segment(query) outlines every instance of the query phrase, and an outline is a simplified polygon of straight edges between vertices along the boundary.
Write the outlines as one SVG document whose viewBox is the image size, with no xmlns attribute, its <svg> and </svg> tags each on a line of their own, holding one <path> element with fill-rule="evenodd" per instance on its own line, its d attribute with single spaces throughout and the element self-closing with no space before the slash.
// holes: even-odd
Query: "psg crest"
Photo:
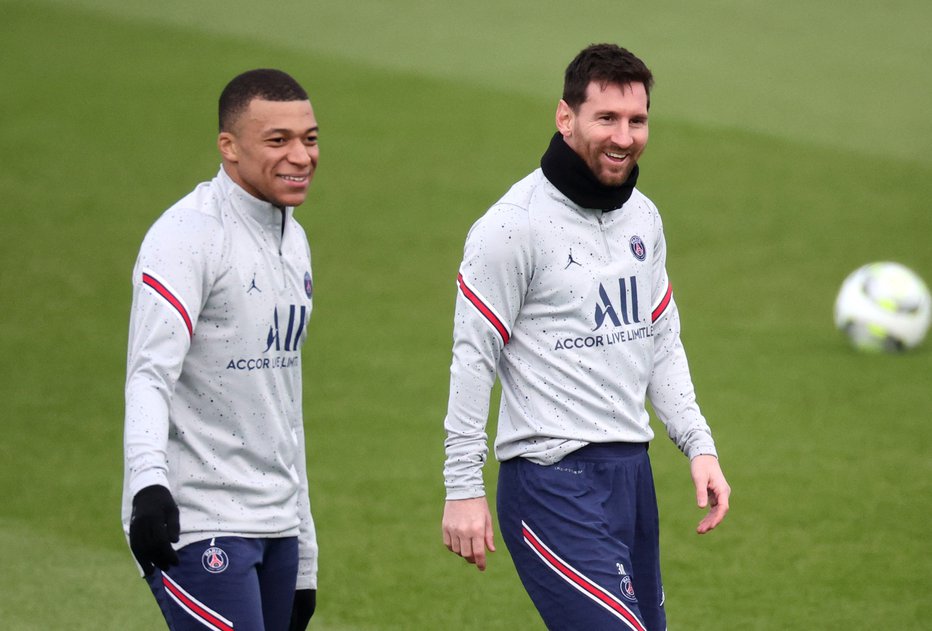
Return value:
<svg viewBox="0 0 932 631">
<path fill-rule="evenodd" d="M 630 576 L 626 575 L 622 579 L 620 586 L 622 595 L 628 600 L 633 602 L 637 601 L 634 590 L 632 582 Z"/>
<path fill-rule="evenodd" d="M 313 294 L 313 285 L 311 277 L 309 272 L 306 272 L 304 279 L 304 285 L 306 294 L 308 298 L 312 298 Z"/>
<path fill-rule="evenodd" d="M 644 261 L 646 257 L 646 247 L 642 240 L 639 236 L 636 235 L 630 238 L 630 247 L 633 254 L 637 260 Z"/>
<path fill-rule="evenodd" d="M 220 573 L 226 570 L 229 564 L 229 560 L 227 554 L 221 548 L 214 546 L 210 546 L 202 555 L 202 564 L 205 570 L 210 573 Z"/>
</svg>

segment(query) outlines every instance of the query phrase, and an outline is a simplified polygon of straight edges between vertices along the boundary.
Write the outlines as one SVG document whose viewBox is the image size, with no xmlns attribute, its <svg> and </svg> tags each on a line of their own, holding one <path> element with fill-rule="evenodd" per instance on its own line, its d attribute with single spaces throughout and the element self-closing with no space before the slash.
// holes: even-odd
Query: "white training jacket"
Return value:
<svg viewBox="0 0 932 631">
<path fill-rule="evenodd" d="M 620 209 L 605 211 L 581 208 L 566 197 L 538 169 L 517 183 L 470 228 L 459 273 L 449 400 L 445 424 L 447 434 L 444 476 L 448 501 L 485 495 L 481 470 L 488 451 L 486 430 L 490 394 L 497 374 L 503 387 L 494 452 L 499 461 L 522 457 L 547 466 L 589 443 L 650 441 L 653 437 L 645 404 L 648 397 L 672 440 L 690 459 L 701 454 L 716 454 L 711 432 L 698 407 L 680 334 L 680 321 L 665 268 L 666 251 L 661 220 L 655 205 L 636 189 Z"/>
<path fill-rule="evenodd" d="M 301 346 L 305 340 L 313 293 L 310 252 L 306 236 L 289 206 L 283 211 L 244 192 L 222 169 L 212 181 L 204 183 L 169 209 L 152 226 L 143 241 L 133 273 L 133 298 L 129 330 L 124 441 L 125 465 L 122 518 L 127 536 L 133 496 L 141 489 L 156 483 L 168 487 L 180 509 L 181 539 L 176 547 L 217 536 L 268 538 L 299 536 L 298 589 L 317 588 L 317 540 L 308 497 L 302 405 Z"/>
</svg>

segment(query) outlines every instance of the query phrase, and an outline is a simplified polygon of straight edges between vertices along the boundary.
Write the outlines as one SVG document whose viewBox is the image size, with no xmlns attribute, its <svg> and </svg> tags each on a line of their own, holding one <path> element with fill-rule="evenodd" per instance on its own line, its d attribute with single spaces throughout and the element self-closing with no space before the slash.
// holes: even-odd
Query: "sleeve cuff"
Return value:
<svg viewBox="0 0 932 631">
<path fill-rule="evenodd" d="M 131 497 L 135 497 L 138 492 L 144 488 L 154 485 L 159 485 L 168 488 L 171 492 L 171 488 L 168 482 L 167 476 L 165 472 L 157 469 L 152 469 L 134 476 L 129 485 L 129 489 Z"/>
</svg>

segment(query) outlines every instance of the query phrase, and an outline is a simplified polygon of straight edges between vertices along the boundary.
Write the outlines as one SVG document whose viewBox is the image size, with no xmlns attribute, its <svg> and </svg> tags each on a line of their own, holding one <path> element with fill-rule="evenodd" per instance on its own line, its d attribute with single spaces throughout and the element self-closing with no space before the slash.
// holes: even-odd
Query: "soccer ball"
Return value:
<svg viewBox="0 0 932 631">
<path fill-rule="evenodd" d="M 929 327 L 932 313 L 932 301 L 929 290 L 920 277 L 906 266 L 892 262 L 878 262 L 862 266 L 849 275 L 843 282 L 835 303 L 834 314 L 836 327 L 845 333 L 853 346 L 859 350 L 877 352 L 897 352 L 916 347 L 921 343 Z"/>
</svg>

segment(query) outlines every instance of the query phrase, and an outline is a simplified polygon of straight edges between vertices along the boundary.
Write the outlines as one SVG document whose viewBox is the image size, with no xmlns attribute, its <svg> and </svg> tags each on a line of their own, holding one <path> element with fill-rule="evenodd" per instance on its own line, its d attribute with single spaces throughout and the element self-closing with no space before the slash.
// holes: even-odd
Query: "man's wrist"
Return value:
<svg viewBox="0 0 932 631">
<path fill-rule="evenodd" d="M 472 499 L 485 497 L 486 495 L 484 488 L 479 488 L 457 489 L 447 489 L 445 501 L 455 501 Z"/>
</svg>

